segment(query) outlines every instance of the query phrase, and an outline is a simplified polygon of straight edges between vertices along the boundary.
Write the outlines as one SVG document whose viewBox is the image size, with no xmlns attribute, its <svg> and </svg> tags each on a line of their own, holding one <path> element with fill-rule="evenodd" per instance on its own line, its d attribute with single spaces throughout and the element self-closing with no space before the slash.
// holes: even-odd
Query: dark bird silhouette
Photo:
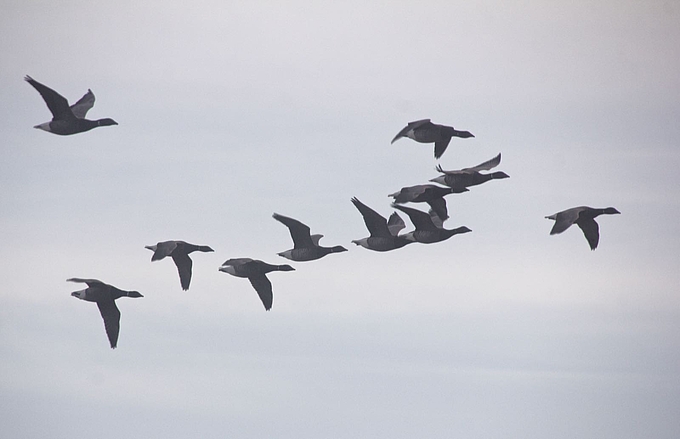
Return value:
<svg viewBox="0 0 680 439">
<path fill-rule="evenodd" d="M 408 215 L 415 227 L 414 231 L 405 234 L 404 237 L 412 241 L 423 243 L 434 243 L 446 240 L 457 234 L 472 232 L 469 228 L 462 226 L 455 229 L 445 229 L 440 221 L 433 221 L 432 215 L 418 210 L 395 204 L 392 204 L 393 207 L 402 211 Z"/>
<path fill-rule="evenodd" d="M 160 242 L 154 245 L 144 247 L 155 252 L 150 261 L 161 260 L 167 256 L 171 256 L 178 270 L 182 289 L 186 291 L 189 289 L 192 273 L 192 261 L 188 255 L 194 251 L 209 252 L 215 251 L 207 246 L 195 245 L 183 241 L 174 240 L 170 241 Z"/>
<path fill-rule="evenodd" d="M 475 136 L 468 131 L 459 131 L 450 126 L 440 125 L 432 123 L 429 118 L 422 120 L 411 122 L 395 136 L 391 143 L 393 143 L 400 138 L 407 137 L 412 139 L 420 143 L 435 143 L 434 155 L 437 160 L 442 156 L 449 144 L 452 137 L 467 138 Z"/>
<path fill-rule="evenodd" d="M 112 349 L 116 348 L 119 334 L 120 324 L 120 312 L 116 305 L 115 300 L 121 297 L 129 297 L 136 298 L 143 297 L 138 291 L 124 291 L 95 279 L 89 279 L 71 278 L 66 281 L 88 284 L 88 288 L 70 293 L 72 296 L 87 301 L 96 303 L 104 322 L 106 333 Z"/>
<path fill-rule="evenodd" d="M 272 308 L 273 299 L 272 285 L 265 274 L 274 271 L 294 271 L 294 268 L 287 264 L 281 265 L 272 265 L 259 260 L 255 260 L 248 258 L 235 258 L 226 260 L 218 270 L 238 277 L 247 278 L 258 294 L 267 312 Z"/>
<path fill-rule="evenodd" d="M 289 228 L 290 234 L 294 244 L 294 248 L 283 252 L 278 253 L 278 255 L 294 261 L 309 261 L 319 259 L 328 254 L 347 251 L 347 249 L 341 246 L 327 247 L 319 246 L 319 240 L 324 236 L 320 234 L 310 235 L 310 228 L 306 225 L 295 219 L 274 213 L 272 217 Z"/>
<path fill-rule="evenodd" d="M 499 179 L 510 178 L 505 172 L 495 172 L 487 174 L 483 174 L 478 171 L 489 170 L 497 166 L 501 160 L 500 152 L 497 156 L 476 166 L 468 168 L 464 168 L 459 170 L 446 171 L 442 169 L 441 165 L 436 166 L 436 170 L 444 175 L 434 178 L 428 181 L 442 184 L 452 188 L 460 189 L 481 184 L 493 179 Z"/>
<path fill-rule="evenodd" d="M 580 227 L 588 242 L 591 250 L 596 250 L 599 240 L 599 227 L 597 223 L 594 219 L 598 216 L 604 214 L 621 214 L 618 210 L 612 207 L 602 208 L 593 208 L 586 206 L 581 206 L 568 209 L 546 217 L 545 218 L 556 221 L 550 233 L 552 235 L 561 233 L 570 227 L 574 223 Z"/>
<path fill-rule="evenodd" d="M 354 244 L 359 245 L 367 249 L 382 252 L 400 248 L 412 242 L 403 236 L 398 236 L 399 231 L 405 228 L 405 224 L 401 217 L 395 212 L 390 216 L 389 221 L 354 197 L 351 200 L 355 207 L 359 210 L 363 217 L 366 227 L 370 233 L 370 237 L 352 241 Z"/>
<path fill-rule="evenodd" d="M 118 125 L 113 119 L 107 118 L 96 120 L 85 119 L 85 115 L 93 106 L 96 98 L 90 89 L 80 100 L 73 105 L 69 107 L 68 102 L 64 97 L 52 89 L 36 81 L 27 75 L 24 79 L 36 89 L 42 96 L 53 116 L 52 121 L 44 123 L 34 126 L 34 128 L 41 129 L 48 132 L 60 135 L 69 135 L 88 131 L 96 127 L 103 126 Z"/>
<path fill-rule="evenodd" d="M 427 202 L 433 210 L 440 216 L 442 220 L 446 220 L 448 217 L 446 202 L 444 196 L 449 194 L 467 192 L 469 189 L 457 187 L 445 187 L 429 184 L 407 187 L 403 187 L 400 191 L 387 195 L 393 198 L 395 203 L 400 204 L 408 202 Z"/>
</svg>

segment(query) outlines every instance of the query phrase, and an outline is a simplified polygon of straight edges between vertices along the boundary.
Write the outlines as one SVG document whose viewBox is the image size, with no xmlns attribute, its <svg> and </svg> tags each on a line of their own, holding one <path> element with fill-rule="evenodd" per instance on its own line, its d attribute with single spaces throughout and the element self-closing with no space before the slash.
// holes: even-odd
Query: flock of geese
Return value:
<svg viewBox="0 0 680 439">
<path fill-rule="evenodd" d="M 436 169 L 441 175 L 429 181 L 436 183 L 406 187 L 388 196 L 393 198 L 392 207 L 408 215 L 415 229 L 407 233 L 399 234 L 407 226 L 396 211 L 387 219 L 356 198 L 350 200 L 361 214 L 369 233 L 368 237 L 351 241 L 356 245 L 378 252 L 395 250 L 415 242 L 427 244 L 444 241 L 457 234 L 472 232 L 466 225 L 447 230 L 443 224 L 449 218 L 445 199 L 446 195 L 468 191 L 470 187 L 492 180 L 510 178 L 503 172 L 481 173 L 499 166 L 501 159 L 500 152 L 496 157 L 472 167 L 455 170 L 444 170 L 438 165 Z M 118 124 L 111 118 L 92 120 L 84 118 L 94 104 L 95 97 L 91 90 L 70 107 L 67 99 L 52 89 L 26 75 L 25 80 L 39 92 L 53 116 L 52 120 L 33 127 L 58 135 L 70 135 L 85 132 L 97 127 Z M 71 293 L 73 297 L 96 303 L 102 316 L 111 348 L 116 348 L 120 327 L 120 313 L 114 301 L 121 297 L 143 297 L 139 292 L 122 290 L 95 279 L 71 278 L 66 281 L 86 284 L 87 288 Z M 343 246 L 324 247 L 319 244 L 321 234 L 311 234 L 310 227 L 293 218 L 274 213 L 273 218 L 287 227 L 293 242 L 293 248 L 277 253 L 282 257 L 296 262 L 317 260 L 329 254 L 348 251 Z M 270 310 L 273 302 L 272 286 L 266 274 L 275 271 L 295 271 L 289 264 L 276 265 L 248 258 L 233 258 L 224 262 L 218 270 L 238 277 L 247 278 L 258 294 L 266 311 Z M 592 251 L 598 247 L 599 228 L 595 218 L 603 214 L 620 214 L 614 207 L 596 208 L 581 206 L 568 209 L 545 217 L 555 221 L 550 235 L 561 233 L 574 224 L 580 227 Z M 423 143 L 434 143 L 434 155 L 437 160 L 443 155 L 453 137 L 464 138 L 475 137 L 472 133 L 433 123 L 428 119 L 408 123 L 393 139 L 392 143 L 404 137 Z M 209 246 L 192 244 L 182 241 L 172 240 L 145 247 L 153 252 L 151 262 L 171 257 L 177 268 L 182 289 L 189 290 L 192 273 L 192 260 L 188 255 L 194 252 L 214 252 Z M 427 203 L 431 209 L 427 212 L 401 205 L 405 203 Z"/>
</svg>

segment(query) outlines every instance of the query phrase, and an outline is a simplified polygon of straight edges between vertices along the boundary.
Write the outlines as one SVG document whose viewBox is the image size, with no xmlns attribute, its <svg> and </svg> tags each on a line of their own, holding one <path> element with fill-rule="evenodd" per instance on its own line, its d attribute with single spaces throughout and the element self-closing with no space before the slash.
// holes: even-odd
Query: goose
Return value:
<svg viewBox="0 0 680 439">
<path fill-rule="evenodd" d="M 319 234 L 310 235 L 310 228 L 306 225 L 297 220 L 275 213 L 274 212 L 273 218 L 285 225 L 288 228 L 294 244 L 294 248 L 277 254 L 280 256 L 295 261 L 309 261 L 319 259 L 331 253 L 344 252 L 348 250 L 342 246 L 326 247 L 319 246 L 319 240 L 324 236 Z"/>
<path fill-rule="evenodd" d="M 442 156 L 449 144 L 452 137 L 467 138 L 476 137 L 468 131 L 459 131 L 450 126 L 440 125 L 432 123 L 429 118 L 417 121 L 410 122 L 393 138 L 392 143 L 403 137 L 408 137 L 420 143 L 435 143 L 434 155 L 437 160 Z"/>
<path fill-rule="evenodd" d="M 618 210 L 612 207 L 602 208 L 594 208 L 586 206 L 581 206 L 568 209 L 545 217 L 547 219 L 555 220 L 555 224 L 549 234 L 552 235 L 561 233 L 567 229 L 573 224 L 577 224 L 581 229 L 590 246 L 591 250 L 596 250 L 599 240 L 599 227 L 597 223 L 594 219 L 598 216 L 604 214 L 621 214 Z"/>
<path fill-rule="evenodd" d="M 445 229 L 440 221 L 433 222 L 432 215 L 419 210 L 395 204 L 392 204 L 392 207 L 400 210 L 408 215 L 415 227 L 414 231 L 404 234 L 403 237 L 411 241 L 423 243 L 434 243 L 444 241 L 457 234 L 471 232 L 471 230 L 464 225 L 455 229 Z M 441 220 L 438 214 L 436 215 Z"/>
<path fill-rule="evenodd" d="M 194 251 L 209 252 L 215 251 L 208 246 L 196 245 L 177 240 L 170 240 L 172 241 L 159 242 L 155 245 L 147 246 L 144 247 L 154 252 L 151 261 L 161 260 L 167 256 L 171 256 L 178 270 L 181 286 L 184 291 L 189 289 L 192 273 L 192 261 L 188 255 Z"/>
<path fill-rule="evenodd" d="M 402 218 L 395 212 L 390 216 L 389 221 L 372 209 L 355 197 L 350 200 L 362 215 L 366 226 L 370 233 L 369 237 L 357 240 L 351 242 L 367 249 L 382 252 L 400 248 L 412 242 L 402 236 L 398 236 L 399 231 L 406 227 Z"/>
<path fill-rule="evenodd" d="M 436 170 L 444 175 L 434 178 L 429 181 L 441 184 L 453 188 L 466 188 L 472 186 L 479 185 L 493 179 L 499 179 L 510 178 L 505 172 L 495 172 L 487 174 L 483 174 L 478 171 L 489 170 L 497 166 L 501 160 L 500 152 L 497 156 L 476 166 L 452 171 L 446 171 L 442 169 L 441 165 L 436 166 Z"/>
<path fill-rule="evenodd" d="M 409 202 L 427 202 L 433 210 L 444 220 L 448 218 L 446 202 L 443 197 L 449 194 L 467 192 L 468 188 L 454 187 L 445 187 L 429 184 L 425 184 L 408 187 L 404 187 L 399 191 L 388 195 L 388 197 L 393 197 L 395 203 L 399 204 Z"/>
<path fill-rule="evenodd" d="M 70 278 L 66 281 L 87 284 L 88 288 L 70 293 L 72 297 L 87 301 L 96 303 L 104 321 L 105 329 L 108 338 L 112 349 L 116 348 L 119 334 L 120 324 L 120 312 L 116 305 L 115 300 L 121 297 L 126 297 L 139 298 L 144 296 L 136 291 L 124 291 L 95 279 Z"/>
<path fill-rule="evenodd" d="M 265 274 L 273 271 L 294 271 L 295 269 L 289 265 L 274 265 L 266 263 L 260 260 L 255 260 L 248 258 L 233 258 L 224 262 L 218 270 L 238 277 L 247 278 L 258 294 L 267 312 L 271 309 L 273 301 L 272 285 Z"/>
<path fill-rule="evenodd" d="M 93 106 L 96 98 L 90 89 L 80 100 L 73 105 L 69 107 L 68 102 L 64 97 L 52 89 L 40 83 L 27 75 L 24 79 L 38 91 L 43 98 L 53 116 L 52 121 L 43 123 L 33 127 L 58 135 L 70 135 L 87 131 L 100 126 L 119 125 L 113 119 L 107 118 L 96 120 L 85 119 L 86 114 Z"/>
</svg>

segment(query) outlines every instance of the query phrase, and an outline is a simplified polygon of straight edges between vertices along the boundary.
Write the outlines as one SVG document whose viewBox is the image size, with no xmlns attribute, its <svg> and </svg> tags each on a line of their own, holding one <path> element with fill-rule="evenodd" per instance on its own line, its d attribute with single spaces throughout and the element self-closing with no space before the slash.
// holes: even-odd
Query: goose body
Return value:
<svg viewBox="0 0 680 439">
<path fill-rule="evenodd" d="M 209 252 L 215 251 L 207 246 L 191 244 L 183 241 L 171 240 L 171 241 L 159 242 L 155 245 L 147 246 L 144 247 L 154 252 L 151 261 L 161 260 L 169 255 L 172 258 L 178 270 L 181 286 L 184 291 L 189 289 L 192 273 L 192 260 L 188 255 L 194 251 Z"/>
<path fill-rule="evenodd" d="M 352 202 L 362 215 L 366 226 L 370 233 L 370 237 L 352 241 L 354 244 L 359 245 L 367 249 L 382 252 L 400 248 L 412 242 L 403 236 L 399 236 L 398 232 L 405 227 L 405 223 L 395 211 L 390 217 L 389 221 L 375 211 L 364 204 L 356 198 L 351 198 Z"/>
<path fill-rule="evenodd" d="M 106 333 L 112 349 L 116 348 L 119 334 L 120 324 L 120 312 L 116 305 L 115 300 L 121 297 L 130 297 L 135 298 L 144 297 L 138 292 L 121 290 L 111 285 L 106 284 L 96 279 L 71 278 L 66 281 L 88 284 L 88 288 L 70 293 L 72 296 L 83 300 L 96 303 L 104 322 Z"/>
<path fill-rule="evenodd" d="M 62 135 L 70 135 L 87 131 L 100 126 L 118 125 L 113 119 L 107 118 L 96 120 L 85 119 L 86 113 L 93 107 L 95 100 L 95 96 L 88 88 L 88 92 L 72 106 L 68 106 L 68 101 L 61 95 L 52 89 L 40 83 L 27 75 L 24 79 L 30 84 L 40 93 L 53 116 L 52 120 L 33 127 L 55 134 Z"/>
<path fill-rule="evenodd" d="M 578 225 L 581 229 L 589 244 L 591 250 L 595 250 L 599 242 L 599 227 L 595 219 L 598 216 L 604 214 L 621 214 L 618 210 L 612 207 L 602 208 L 594 208 L 586 206 L 580 206 L 565 210 L 549 216 L 544 217 L 556 221 L 550 233 L 552 235 L 561 233 L 574 224 Z"/>
<path fill-rule="evenodd" d="M 439 221 L 433 221 L 432 217 L 433 213 L 429 214 L 418 210 L 395 204 L 392 204 L 393 207 L 402 211 L 408 215 L 415 227 L 415 230 L 404 235 L 405 238 L 412 241 L 429 244 L 444 241 L 457 234 L 472 232 L 469 228 L 462 226 L 455 229 L 446 229 L 441 226 Z M 441 219 L 437 213 L 436 218 Z"/>
<path fill-rule="evenodd" d="M 500 164 L 501 156 L 500 152 L 497 156 L 474 167 L 459 169 L 461 170 L 446 171 L 442 169 L 441 165 L 436 166 L 436 170 L 443 174 L 429 181 L 434 182 L 456 189 L 461 189 L 481 184 L 493 179 L 500 179 L 509 178 L 509 176 L 503 172 L 497 172 L 482 174 L 480 171 L 492 169 Z"/>
<path fill-rule="evenodd" d="M 450 126 L 434 124 L 428 119 L 424 119 L 417 121 L 411 122 L 394 137 L 391 143 L 403 137 L 408 137 L 420 143 L 435 143 L 434 156 L 438 159 L 442 156 L 449 144 L 452 137 L 467 138 L 475 136 L 468 131 L 459 131 Z"/>
<path fill-rule="evenodd" d="M 294 245 L 293 249 L 278 253 L 279 256 L 295 261 L 309 261 L 319 259 L 331 253 L 335 253 L 347 251 L 347 249 L 341 246 L 327 247 L 323 247 L 319 245 L 319 240 L 324 236 L 319 234 L 310 235 L 310 228 L 301 222 L 292 218 L 274 213 L 273 218 L 285 225 L 289 230 Z"/>
<path fill-rule="evenodd" d="M 248 258 L 236 258 L 226 260 L 218 270 L 237 277 L 248 278 L 251 284 L 258 294 L 267 312 L 271 309 L 273 302 L 272 284 L 265 274 L 274 271 L 294 271 L 294 268 L 287 264 L 281 265 L 272 265 L 259 260 L 255 260 Z"/>
<path fill-rule="evenodd" d="M 448 218 L 447 206 L 444 197 L 449 194 L 466 192 L 469 189 L 456 187 L 444 187 L 431 184 L 426 184 L 407 187 L 403 187 L 400 191 L 387 195 L 394 198 L 394 203 L 399 204 L 409 202 L 427 202 L 433 210 L 444 220 Z"/>
</svg>

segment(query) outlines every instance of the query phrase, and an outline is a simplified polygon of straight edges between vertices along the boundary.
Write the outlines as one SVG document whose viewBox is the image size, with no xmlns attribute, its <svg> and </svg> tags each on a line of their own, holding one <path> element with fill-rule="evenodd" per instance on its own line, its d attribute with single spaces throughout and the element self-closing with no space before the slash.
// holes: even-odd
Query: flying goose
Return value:
<svg viewBox="0 0 680 439">
<path fill-rule="evenodd" d="M 33 127 L 41 130 L 60 135 L 69 135 L 88 131 L 96 127 L 102 126 L 119 125 L 113 119 L 107 118 L 96 120 L 91 120 L 85 119 L 86 114 L 93 106 L 96 98 L 90 89 L 80 100 L 73 105 L 69 107 L 68 102 L 64 97 L 52 89 L 40 83 L 27 75 L 24 79 L 36 89 L 42 96 L 53 116 L 52 121 L 43 123 Z"/>
<path fill-rule="evenodd" d="M 550 233 L 552 235 L 561 233 L 567 229 L 573 224 L 577 224 L 583 232 L 590 246 L 591 250 L 596 250 L 599 240 L 599 227 L 597 223 L 594 219 L 598 216 L 604 214 L 621 214 L 618 210 L 612 207 L 602 208 L 594 208 L 586 206 L 581 206 L 568 209 L 546 217 L 545 218 L 556 221 Z"/>
<path fill-rule="evenodd" d="M 274 213 L 272 217 L 289 228 L 289 231 L 294 243 L 294 248 L 277 254 L 280 256 L 295 261 L 309 261 L 319 259 L 330 253 L 343 252 L 348 250 L 342 246 L 326 247 L 319 246 L 319 240 L 324 236 L 319 234 L 310 235 L 310 228 L 306 225 L 295 219 Z"/>
<path fill-rule="evenodd" d="M 411 122 L 395 136 L 391 143 L 403 137 L 408 137 L 420 143 L 435 143 L 434 155 L 437 160 L 442 156 L 449 144 L 451 137 L 467 138 L 476 136 L 467 131 L 459 131 L 449 126 L 434 124 L 428 119 L 424 119 L 417 121 Z"/>
<path fill-rule="evenodd" d="M 404 187 L 399 191 L 388 195 L 388 197 L 393 197 L 395 203 L 399 204 L 409 202 L 427 202 L 435 212 L 444 220 L 448 218 L 446 202 L 443 196 L 453 193 L 458 193 L 467 192 L 468 188 L 454 187 L 445 187 L 429 184 L 425 184 L 408 187 Z"/>
<path fill-rule="evenodd" d="M 138 298 L 143 297 L 138 291 L 124 291 L 95 279 L 69 278 L 67 281 L 79 283 L 86 283 L 88 288 L 70 293 L 71 296 L 87 301 L 96 303 L 104 321 L 105 329 L 112 349 L 116 348 L 119 334 L 120 324 L 120 312 L 115 303 L 115 300 L 121 297 L 127 297 Z"/>
<path fill-rule="evenodd" d="M 189 289 L 192 273 L 192 261 L 188 255 L 194 251 L 209 252 L 215 251 L 207 246 L 201 246 L 188 243 L 183 241 L 171 240 L 171 241 L 159 242 L 155 245 L 147 246 L 144 247 L 154 252 L 151 261 L 161 260 L 167 256 L 171 256 L 178 270 L 182 289 L 186 291 Z"/>
<path fill-rule="evenodd" d="M 403 237 L 409 240 L 422 243 L 434 243 L 446 240 L 454 235 L 463 233 L 472 232 L 469 228 L 462 226 L 455 229 L 445 229 L 440 222 L 434 222 L 430 214 L 418 210 L 395 204 L 392 204 L 392 207 L 400 210 L 408 215 L 415 227 L 414 231 L 405 234 Z M 439 215 L 436 216 L 440 219 Z"/>
<path fill-rule="evenodd" d="M 351 242 L 367 249 L 382 252 L 400 248 L 412 242 L 402 236 L 398 236 L 398 232 L 406 226 L 401 217 L 395 212 L 390 216 L 389 221 L 354 197 L 351 200 L 355 207 L 359 210 L 363 217 L 366 226 L 370 233 L 369 237 L 357 240 Z"/>
<path fill-rule="evenodd" d="M 454 188 L 464 188 L 481 184 L 492 179 L 500 179 L 509 178 L 509 176 L 503 172 L 495 172 L 488 174 L 483 174 L 478 171 L 489 170 L 497 166 L 501 160 L 500 152 L 497 156 L 474 167 L 459 169 L 461 170 L 446 171 L 442 169 L 441 165 L 437 165 L 436 170 L 444 175 L 434 178 L 428 181 L 439 183 Z"/>
<path fill-rule="evenodd" d="M 272 285 L 265 274 L 274 271 L 294 271 L 294 268 L 287 264 L 281 265 L 272 265 L 259 260 L 255 260 L 248 258 L 235 258 L 226 260 L 218 270 L 238 277 L 247 278 L 258 294 L 267 312 L 271 309 L 273 301 Z"/>
</svg>

